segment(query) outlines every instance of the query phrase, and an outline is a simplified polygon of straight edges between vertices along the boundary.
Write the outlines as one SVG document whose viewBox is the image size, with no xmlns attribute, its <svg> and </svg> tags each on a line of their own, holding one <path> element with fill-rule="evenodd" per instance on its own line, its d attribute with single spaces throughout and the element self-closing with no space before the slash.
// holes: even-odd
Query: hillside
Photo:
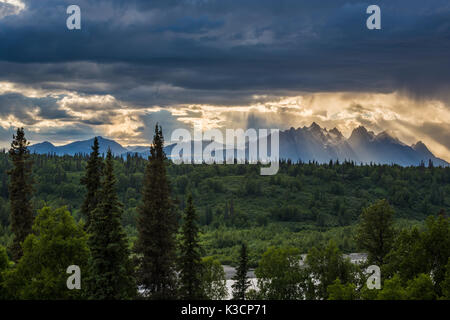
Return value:
<svg viewBox="0 0 450 320">
<path fill-rule="evenodd" d="M 352 229 L 362 209 L 378 199 L 385 198 L 394 206 L 397 220 L 402 223 L 418 223 L 431 214 L 436 214 L 442 210 L 450 212 L 450 168 L 405 167 L 395 166 L 359 166 L 349 163 L 327 165 L 282 163 L 277 176 L 259 176 L 258 165 L 169 165 L 168 169 L 175 205 L 180 210 L 184 208 L 185 194 L 192 192 L 203 232 L 203 240 L 208 254 L 216 255 L 225 263 L 231 263 L 231 257 L 237 254 L 239 241 L 244 238 L 253 244 L 254 259 L 270 245 L 291 244 L 305 250 L 315 244 L 324 242 L 333 237 L 344 252 L 356 252 L 352 236 Z M 84 194 L 84 187 L 79 183 L 86 161 L 86 157 L 34 155 L 35 205 L 38 209 L 46 203 L 54 207 L 66 205 L 75 217 L 79 219 L 79 210 Z M 126 159 L 117 156 L 115 166 L 120 200 L 124 205 L 123 223 L 132 240 L 136 233 L 136 208 L 139 204 L 145 161 L 142 157 L 128 155 Z M 8 224 L 7 178 L 6 174 L 9 164 L 6 153 L 0 153 L 0 222 L 5 228 Z"/>
</svg>

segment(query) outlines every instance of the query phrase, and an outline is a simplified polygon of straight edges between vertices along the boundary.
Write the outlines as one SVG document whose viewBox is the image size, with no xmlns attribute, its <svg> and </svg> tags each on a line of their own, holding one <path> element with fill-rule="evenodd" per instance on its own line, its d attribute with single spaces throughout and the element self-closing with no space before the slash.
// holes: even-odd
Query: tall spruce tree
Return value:
<svg viewBox="0 0 450 320">
<path fill-rule="evenodd" d="M 96 209 L 99 202 L 99 191 L 101 187 L 102 165 L 102 160 L 99 154 L 99 145 L 97 137 L 95 137 L 94 140 L 91 153 L 86 167 L 85 174 L 81 180 L 81 184 L 86 185 L 86 194 L 83 202 L 81 208 L 81 212 L 83 213 L 85 220 L 85 227 L 88 231 L 91 220 L 91 215 L 92 211 Z"/>
<path fill-rule="evenodd" d="M 180 246 L 179 268 L 180 270 L 180 296 L 185 299 L 201 299 L 205 297 L 203 288 L 202 287 L 202 267 L 198 234 L 197 215 L 193 203 L 192 195 L 189 195 L 188 197 L 183 220 L 181 235 Z"/>
<path fill-rule="evenodd" d="M 128 240 L 121 224 L 122 208 L 122 204 L 119 202 L 115 186 L 116 182 L 113 166 L 113 157 L 110 149 L 108 149 L 104 171 L 101 190 L 99 191 L 100 201 L 96 209 L 91 212 L 91 220 L 89 228 L 89 239 L 88 244 L 90 248 L 91 255 L 89 259 L 89 271 L 87 281 L 87 293 L 89 299 L 102 300 L 130 299 L 136 297 L 136 286 L 133 277 L 133 270 L 131 261 L 129 257 Z"/>
<path fill-rule="evenodd" d="M 245 300 L 247 290 L 250 286 L 250 282 L 247 276 L 248 270 L 249 272 L 248 260 L 247 245 L 243 242 L 241 246 L 239 261 L 239 264 L 237 268 L 235 276 L 233 278 L 234 282 L 232 286 L 233 291 L 232 292 L 234 300 Z"/>
<path fill-rule="evenodd" d="M 172 299 L 176 297 L 177 282 L 176 271 L 176 245 L 175 238 L 178 227 L 175 213 L 170 196 L 170 192 L 165 163 L 166 157 L 163 150 L 164 140 L 161 127 L 157 123 L 152 144 L 143 182 L 142 203 L 139 208 L 137 221 L 138 237 L 135 246 L 135 251 L 137 255 L 137 274 L 138 282 L 143 288 L 147 297 L 154 299 Z"/>
<path fill-rule="evenodd" d="M 33 181 L 32 176 L 32 163 L 29 158 L 29 151 L 27 147 L 29 144 L 25 137 L 24 128 L 18 128 L 16 135 L 13 135 L 13 139 L 9 153 L 10 158 L 13 164 L 13 168 L 7 173 L 10 175 L 9 194 L 11 205 L 11 229 L 14 235 L 13 241 L 10 248 L 13 260 L 17 262 L 21 257 L 23 253 L 22 248 L 22 244 L 25 239 L 32 231 L 33 219 L 34 221 L 33 209 L 31 201 L 33 189 L 32 186 Z"/>
</svg>

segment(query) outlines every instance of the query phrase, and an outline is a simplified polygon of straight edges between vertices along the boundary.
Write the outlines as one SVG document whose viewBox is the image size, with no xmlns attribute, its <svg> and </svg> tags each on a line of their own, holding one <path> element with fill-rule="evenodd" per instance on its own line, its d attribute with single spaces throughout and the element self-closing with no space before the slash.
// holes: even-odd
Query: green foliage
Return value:
<svg viewBox="0 0 450 320">
<path fill-rule="evenodd" d="M 23 128 L 18 128 L 15 136 L 14 134 L 9 155 L 14 167 L 8 173 L 10 176 L 9 195 L 11 206 L 11 229 L 14 235 L 13 242 L 11 248 L 12 256 L 14 261 L 18 261 L 23 253 L 22 244 L 25 239 L 31 232 L 34 217 L 33 212 L 33 208 L 31 203 L 32 193 L 32 163 L 29 159 L 29 151 L 27 147 L 30 143 L 26 140 Z"/>
<path fill-rule="evenodd" d="M 387 242 L 393 247 L 382 261 L 382 279 L 389 279 L 398 274 L 406 294 L 408 280 L 417 278 L 420 274 L 431 275 L 436 293 L 443 298 L 446 293 L 446 266 L 448 259 L 448 232 L 442 219 L 434 218 L 433 222 L 422 222 L 427 215 L 450 210 L 450 168 L 405 167 L 381 165 L 356 166 L 348 161 L 341 164 L 333 163 L 325 165 L 282 162 L 277 176 L 265 177 L 258 174 L 259 166 L 239 164 L 231 166 L 207 165 L 175 165 L 159 156 L 153 159 L 152 170 L 148 161 L 136 155 L 130 154 L 123 158 L 117 157 L 113 159 L 118 199 L 123 205 L 122 223 L 128 236 L 130 246 L 135 243 L 139 247 L 137 239 L 150 239 L 136 251 L 140 271 L 145 266 L 148 283 L 168 284 L 167 297 L 174 297 L 175 287 L 175 235 L 177 228 L 175 203 L 183 211 L 187 191 L 194 195 L 199 219 L 199 242 L 205 254 L 225 264 L 237 265 L 242 242 L 249 243 L 248 266 L 256 267 L 264 253 L 272 246 L 278 248 L 296 248 L 301 253 L 306 253 L 313 247 L 322 252 L 332 239 L 341 253 L 357 252 L 358 248 L 353 237 L 357 228 L 356 222 L 362 210 L 381 198 L 386 198 L 395 211 L 395 228 L 405 230 Z M 83 155 L 67 156 L 33 155 L 28 158 L 33 162 L 32 170 L 36 181 L 32 207 L 49 206 L 53 208 L 65 205 L 77 221 L 81 218 L 85 187 L 79 183 L 91 157 Z M 0 244 L 9 246 L 12 240 L 8 183 L 7 171 L 14 167 L 6 152 L 0 153 Z M 295 281 L 284 278 L 273 270 L 273 274 L 282 281 L 287 281 L 293 289 L 288 292 L 278 292 L 279 296 L 286 296 L 316 299 L 316 287 L 306 275 L 299 273 Z M 362 299 L 373 299 L 379 290 L 368 290 L 357 280 L 347 281 L 340 279 L 345 287 L 354 284 Z M 267 298 L 267 290 L 262 294 L 250 289 L 246 298 Z M 159 234 L 169 234 L 168 241 L 161 244 L 155 237 Z M 146 291 L 154 298 L 159 296 L 151 294 L 163 288 L 150 285 L 151 290 Z M 153 263 L 155 257 L 164 257 L 157 269 Z M 168 186 L 170 182 L 175 187 L 169 192 Z M 330 276 L 331 285 L 337 279 Z M 418 227 L 415 231 L 410 231 L 411 226 Z M 163 155 L 162 151 L 154 154 Z"/>
<path fill-rule="evenodd" d="M 407 294 L 402 281 L 399 275 L 395 274 L 392 278 L 385 281 L 383 287 L 379 292 L 377 298 L 379 300 L 406 300 L 407 298 Z"/>
<path fill-rule="evenodd" d="M 246 291 L 250 286 L 250 282 L 247 277 L 247 274 L 249 270 L 248 261 L 247 245 L 244 243 L 242 243 L 240 252 L 239 261 L 235 276 L 232 279 L 236 282 L 232 285 L 233 291 L 233 300 L 245 300 L 246 296 Z"/>
<path fill-rule="evenodd" d="M 264 299 L 279 300 L 289 300 L 302 299 L 303 295 L 301 284 L 304 280 L 305 276 L 300 264 L 302 258 L 300 252 L 297 248 L 280 248 L 270 247 L 262 256 L 259 265 L 255 272 L 257 278 L 260 298 Z"/>
<path fill-rule="evenodd" d="M 358 299 L 358 295 L 356 290 L 356 286 L 352 283 L 350 283 L 342 284 L 339 278 L 338 278 L 332 284 L 327 287 L 328 299 L 329 300 L 356 300 Z"/>
<path fill-rule="evenodd" d="M 82 297 L 84 286 L 82 282 L 81 290 L 69 290 L 66 285 L 68 275 L 65 270 L 71 265 L 78 265 L 82 272 L 87 269 L 87 261 L 89 254 L 87 243 L 87 237 L 81 225 L 77 225 L 67 209 L 63 208 L 53 210 L 48 207 L 44 207 L 39 212 L 33 226 L 33 233 L 28 236 L 23 245 L 23 255 L 14 269 L 9 270 L 5 275 L 6 278 L 4 284 L 8 297 L 15 299 L 36 299 L 40 300 L 55 299 L 78 299 Z"/>
<path fill-rule="evenodd" d="M 407 282 L 406 292 L 406 296 L 408 300 L 432 300 L 436 299 L 436 295 L 433 282 L 430 276 L 422 273 L 417 276 L 416 278 L 412 279 Z"/>
<path fill-rule="evenodd" d="M 89 260 L 89 276 L 87 279 L 87 294 L 89 299 L 94 299 L 98 300 L 105 299 L 109 300 L 134 298 L 136 295 L 136 286 L 133 276 L 133 269 L 129 257 L 128 242 L 121 223 L 121 204 L 118 200 L 115 188 L 116 181 L 113 170 L 113 163 L 111 151 L 108 149 L 101 188 L 99 192 L 99 202 L 97 208 L 91 212 L 91 222 L 89 228 L 89 240 L 88 242 L 91 254 Z"/>
<path fill-rule="evenodd" d="M 157 299 L 170 299 L 176 297 L 176 250 L 175 235 L 177 231 L 177 221 L 170 196 L 169 183 L 166 173 L 165 155 L 163 150 L 164 142 L 161 128 L 157 124 L 152 144 L 143 182 L 142 203 L 138 210 L 138 238 L 135 244 L 135 251 L 137 255 L 138 269 L 138 283 L 142 285 L 147 296 Z"/>
<path fill-rule="evenodd" d="M 383 287 L 379 292 L 377 298 L 379 300 L 435 300 L 437 297 L 434 284 L 432 279 L 431 279 L 430 275 L 421 273 L 414 278 L 409 280 L 405 283 L 397 273 L 392 278 L 385 281 Z"/>
<path fill-rule="evenodd" d="M 445 299 L 450 300 L 450 257 L 446 266 L 446 273 L 445 278 L 441 285 L 443 295 L 441 296 Z"/>
<path fill-rule="evenodd" d="M 81 211 L 83 215 L 86 222 L 86 229 L 88 229 L 90 225 L 92 212 L 96 209 L 98 204 L 100 200 L 99 191 L 101 187 L 102 165 L 102 160 L 99 154 L 99 145 L 97 137 L 95 137 L 93 142 L 92 151 L 87 162 L 85 174 L 80 180 L 81 184 L 86 186 L 86 192 L 84 200 L 81 206 Z M 72 194 L 73 192 L 67 190 L 67 194 Z"/>
<path fill-rule="evenodd" d="M 197 218 L 191 194 L 189 195 L 187 201 L 187 202 L 181 230 L 179 265 L 180 273 L 180 296 L 185 299 L 200 299 L 204 297 L 204 294 L 202 286 L 202 267 L 198 234 Z"/>
<path fill-rule="evenodd" d="M 393 220 L 394 212 L 386 200 L 380 200 L 375 203 L 366 209 L 363 210 L 359 227 L 357 230 L 356 238 L 360 247 L 368 253 L 368 261 L 370 264 L 383 265 L 385 256 L 387 255 L 391 248 L 395 234 L 393 226 Z"/>
<path fill-rule="evenodd" d="M 358 293 L 360 301 L 361 300 L 377 300 L 377 295 L 378 297 L 379 290 L 375 288 L 371 289 L 368 288 L 367 285 L 363 284 Z"/>
<path fill-rule="evenodd" d="M 202 243 L 207 255 L 214 255 L 223 263 L 235 263 L 233 259 L 238 254 L 241 238 L 251 244 L 252 252 L 249 257 L 250 265 L 255 267 L 261 255 L 271 246 L 296 246 L 305 252 L 313 246 L 326 243 L 331 237 L 343 252 L 355 252 L 357 248 L 353 236 L 353 228 L 363 208 L 381 198 L 387 198 L 395 210 L 396 223 L 402 221 L 402 227 L 420 223 L 429 215 L 444 210 L 450 213 L 450 168 L 426 168 L 379 165 L 354 166 L 349 163 L 326 165 L 281 162 L 278 174 L 270 177 L 260 176 L 258 165 L 237 164 L 232 166 L 210 165 L 175 165 L 166 160 L 167 176 L 174 186 L 170 197 L 184 203 L 187 189 L 194 195 L 202 234 Z M 46 204 L 54 208 L 66 205 L 77 220 L 82 216 L 81 209 L 85 194 L 85 186 L 79 184 L 90 157 L 85 155 L 61 156 L 31 154 L 30 158 L 33 162 L 33 175 L 36 181 L 34 207 L 39 208 Z M 124 204 L 123 222 L 129 237 L 136 236 L 138 207 L 142 200 L 142 189 L 147 159 L 135 155 L 114 158 L 119 200 Z M 8 177 L 6 173 L 12 166 L 7 154 L 0 152 L 0 225 L 0 243 L 6 246 L 11 239 L 9 229 Z M 241 191 L 248 180 L 256 181 L 261 194 L 255 196 Z M 438 205 L 429 201 L 435 186 L 442 191 L 443 203 Z M 226 241 L 217 246 L 214 239 L 220 233 L 237 236 L 238 240 Z M 391 198 L 397 189 L 409 195 L 406 202 L 396 202 Z M 225 205 L 229 207 L 232 198 L 234 209 L 234 216 L 225 220 Z M 383 180 L 382 176 L 389 177 L 390 184 Z M 344 190 L 336 194 L 336 185 Z"/>
<path fill-rule="evenodd" d="M 386 257 L 386 265 L 383 266 L 383 273 L 389 277 L 396 273 L 404 282 L 414 278 L 422 274 L 431 274 L 436 293 L 440 296 L 442 294 L 441 285 L 445 278 L 446 269 L 446 265 L 450 256 L 450 227 L 449 218 L 439 214 L 437 218 L 431 216 L 427 219 L 422 232 L 415 228 L 408 230 L 402 230 L 396 238 L 391 251 Z"/>
<path fill-rule="evenodd" d="M 6 292 L 5 290 L 3 280 L 4 282 L 4 273 L 6 273 L 8 268 L 10 264 L 8 256 L 6 250 L 7 249 L 2 246 L 0 246 L 0 300 L 8 299 L 7 298 Z"/>
<path fill-rule="evenodd" d="M 319 283 L 314 286 L 314 298 L 319 299 L 328 299 L 328 293 L 327 288 L 334 283 L 337 278 L 345 284 L 355 281 L 356 272 L 356 268 L 349 260 L 344 258 L 341 251 L 339 250 L 334 242 L 330 241 L 327 246 L 320 248 L 312 248 L 309 252 L 306 259 L 306 272 Z"/>
<path fill-rule="evenodd" d="M 2 246 L 0 246 L 0 274 L 8 268 L 9 264 L 9 259 L 6 250 L 7 249 Z"/>
<path fill-rule="evenodd" d="M 428 217 L 425 224 L 425 231 L 422 237 L 423 244 L 429 264 L 430 272 L 433 276 L 433 280 L 436 284 L 436 291 L 440 296 L 442 292 L 439 284 L 445 279 L 446 267 L 450 253 L 450 219 L 442 214 L 436 218 L 432 216 Z"/>
<path fill-rule="evenodd" d="M 397 236 L 393 244 L 393 248 L 388 254 L 385 259 L 386 263 L 383 267 L 383 274 L 388 277 L 392 276 L 397 272 L 403 281 L 414 278 L 418 274 L 430 271 L 428 258 L 421 238 L 422 234 L 416 226 L 410 230 L 406 229 L 402 230 Z"/>
<path fill-rule="evenodd" d="M 202 259 L 202 287 L 205 295 L 207 299 L 216 300 L 221 300 L 227 298 L 227 291 L 225 273 L 223 268 L 220 262 L 212 257 L 206 257 Z"/>
</svg>

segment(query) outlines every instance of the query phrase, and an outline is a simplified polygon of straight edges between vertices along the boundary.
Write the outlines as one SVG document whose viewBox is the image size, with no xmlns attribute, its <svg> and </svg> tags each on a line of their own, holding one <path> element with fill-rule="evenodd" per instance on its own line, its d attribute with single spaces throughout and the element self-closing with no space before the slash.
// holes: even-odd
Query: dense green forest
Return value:
<svg viewBox="0 0 450 320">
<path fill-rule="evenodd" d="M 386 198 L 395 210 L 396 223 L 400 226 L 420 225 L 428 215 L 435 215 L 442 210 L 450 212 L 450 168 L 424 166 L 403 168 L 399 166 L 375 165 L 357 166 L 350 162 L 325 164 L 281 162 L 278 175 L 272 176 L 260 176 L 258 165 L 243 164 L 229 165 L 176 165 L 168 162 L 167 170 L 173 198 L 177 204 L 179 217 L 183 209 L 187 193 L 192 193 L 199 217 L 204 254 L 215 256 L 224 264 L 235 264 L 242 239 L 248 242 L 251 248 L 250 263 L 254 268 L 262 253 L 270 246 L 292 245 L 305 252 L 313 246 L 327 243 L 332 238 L 341 250 L 346 253 L 358 251 L 353 236 L 353 230 L 362 209 L 378 199 Z M 34 197 L 33 203 L 36 210 L 46 205 L 55 208 L 66 206 L 78 222 L 81 218 L 80 209 L 86 189 L 80 182 L 89 155 L 63 156 L 41 155 L 33 154 Z M 122 222 L 131 242 L 136 239 L 136 208 L 141 200 L 141 190 L 146 160 L 136 155 L 129 155 L 125 158 L 115 157 L 114 164 L 119 199 L 124 205 Z M 0 244 L 6 245 L 11 240 L 9 230 L 8 178 L 7 171 L 11 166 L 8 155 L 4 150 L 0 155 Z"/>
<path fill-rule="evenodd" d="M 381 165 L 358 166 L 351 162 L 322 164 L 281 162 L 279 174 L 272 176 L 259 176 L 259 165 L 242 164 L 228 165 L 176 165 L 167 160 L 163 151 L 162 129 L 157 125 L 149 159 L 130 154 L 124 158 L 98 154 L 99 146 L 96 138 L 90 155 L 60 156 L 29 154 L 23 129 L 18 129 L 9 152 L 0 153 L 1 178 L 0 201 L 0 299 L 224 299 L 227 295 L 225 276 L 222 264 L 236 265 L 232 297 L 236 299 L 450 299 L 450 221 L 446 214 L 450 205 L 450 169 L 432 166 L 406 167 Z M 84 272 L 84 286 L 68 291 L 65 268 L 74 265 Z M 342 254 L 357 251 L 365 253 L 368 258 L 355 264 Z M 247 274 L 251 267 L 255 268 L 258 290 L 251 287 Z M 368 266 L 378 268 L 382 277 L 367 271 Z M 369 288 L 369 280 L 378 290 Z"/>
</svg>

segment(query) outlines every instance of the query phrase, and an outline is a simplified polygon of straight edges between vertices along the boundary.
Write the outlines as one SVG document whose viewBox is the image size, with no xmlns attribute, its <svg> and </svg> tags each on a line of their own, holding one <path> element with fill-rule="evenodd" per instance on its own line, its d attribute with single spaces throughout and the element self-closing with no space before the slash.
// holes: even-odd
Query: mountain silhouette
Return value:
<svg viewBox="0 0 450 320">
<path fill-rule="evenodd" d="M 77 141 L 61 146 L 55 146 L 51 143 L 47 141 L 40 143 L 29 146 L 30 153 L 45 154 L 68 155 L 83 154 L 89 154 L 92 150 L 91 148 L 93 144 L 94 138 L 90 139 L 81 141 Z M 120 155 L 124 153 L 128 152 L 128 150 L 114 140 L 106 139 L 100 136 L 97 137 L 100 149 L 99 150 L 100 154 L 106 154 L 109 147 L 113 154 Z"/>
<path fill-rule="evenodd" d="M 293 161 L 315 161 L 319 163 L 326 163 L 332 160 L 347 161 L 353 161 L 358 164 L 397 164 L 403 166 L 418 166 L 423 162 L 427 164 L 430 159 L 435 166 L 449 166 L 448 162 L 433 155 L 424 143 L 420 141 L 410 146 L 402 142 L 385 131 L 376 134 L 362 126 L 355 128 L 347 140 L 337 128 L 329 130 L 321 127 L 316 123 L 312 123 L 309 127 L 293 128 L 280 132 L 280 159 L 289 159 Z M 30 153 L 63 155 L 90 154 L 94 138 L 88 140 L 78 141 L 61 146 L 56 146 L 47 141 L 29 146 Z M 124 147 L 115 141 L 101 137 L 97 137 L 100 145 L 100 153 L 106 154 L 109 147 L 115 155 L 139 154 L 144 157 L 149 156 L 149 146 L 134 146 Z M 174 144 L 169 144 L 164 149 L 169 158 Z M 210 141 L 202 141 L 202 150 L 212 142 Z M 190 142 L 193 154 L 194 153 L 193 142 Z M 248 155 L 248 143 L 246 149 L 246 158 Z M 269 144 L 268 150 L 272 149 Z"/>
</svg>

